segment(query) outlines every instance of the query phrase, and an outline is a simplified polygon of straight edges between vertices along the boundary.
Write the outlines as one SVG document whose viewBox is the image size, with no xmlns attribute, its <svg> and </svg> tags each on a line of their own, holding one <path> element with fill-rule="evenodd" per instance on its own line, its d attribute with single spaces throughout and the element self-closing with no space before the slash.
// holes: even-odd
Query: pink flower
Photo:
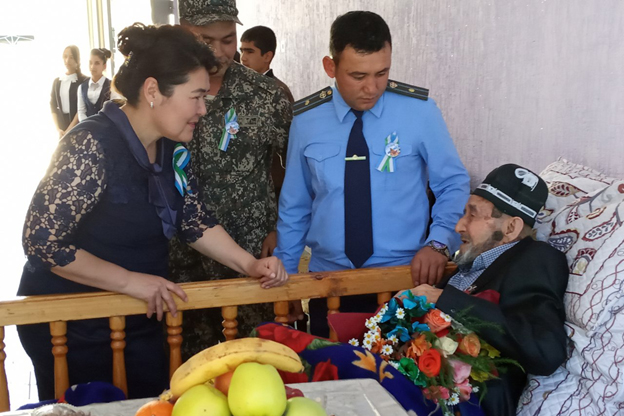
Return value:
<svg viewBox="0 0 624 416">
<path fill-rule="evenodd" d="M 465 379 L 462 383 L 458 383 L 456 386 L 459 390 L 460 401 L 468 401 L 471 393 L 472 391 L 472 387 L 467 379 Z"/>
<path fill-rule="evenodd" d="M 445 387 L 439 386 L 430 386 L 430 387 L 423 389 L 423 393 L 426 398 L 433 401 L 436 404 L 440 399 L 444 400 L 448 400 L 450 398 L 450 394 L 449 390 Z"/>
<path fill-rule="evenodd" d="M 448 362 L 452 366 L 453 370 L 453 376 L 454 382 L 458 385 L 462 383 L 470 376 L 471 370 L 471 365 L 459 360 L 450 359 Z"/>
</svg>

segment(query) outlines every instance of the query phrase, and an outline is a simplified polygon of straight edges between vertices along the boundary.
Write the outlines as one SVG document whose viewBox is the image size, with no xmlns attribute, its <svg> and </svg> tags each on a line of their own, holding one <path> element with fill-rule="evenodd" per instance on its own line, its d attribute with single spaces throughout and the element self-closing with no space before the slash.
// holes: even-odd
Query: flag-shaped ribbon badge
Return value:
<svg viewBox="0 0 624 416">
<path fill-rule="evenodd" d="M 190 160 L 190 155 L 188 151 L 182 144 L 178 143 L 174 148 L 172 164 L 173 166 L 175 181 L 175 187 L 183 197 L 184 195 L 185 189 L 188 194 L 193 194 L 189 186 L 188 188 L 188 180 L 187 175 L 184 169 L 188 164 Z"/>
<path fill-rule="evenodd" d="M 394 132 L 390 135 L 385 138 L 386 147 L 385 145 L 385 154 L 383 158 L 377 168 L 378 171 L 383 172 L 384 170 L 392 173 L 395 171 L 394 162 L 394 158 L 400 154 L 399 139 L 396 132 Z"/>
<path fill-rule="evenodd" d="M 226 152 L 231 138 L 235 138 L 239 130 L 239 125 L 237 121 L 237 116 L 234 108 L 230 108 L 225 115 L 225 124 L 219 144 L 219 149 Z"/>
</svg>

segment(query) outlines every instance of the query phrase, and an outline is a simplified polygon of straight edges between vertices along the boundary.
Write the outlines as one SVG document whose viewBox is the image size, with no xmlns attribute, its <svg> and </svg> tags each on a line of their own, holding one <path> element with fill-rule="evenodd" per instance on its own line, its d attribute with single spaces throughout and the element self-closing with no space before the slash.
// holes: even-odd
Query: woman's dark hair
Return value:
<svg viewBox="0 0 624 416">
<path fill-rule="evenodd" d="M 340 55 L 347 46 L 351 46 L 356 51 L 362 53 L 370 53 L 377 52 L 384 48 L 386 44 L 392 45 L 391 34 L 388 26 L 381 16 L 369 11 L 352 11 L 338 17 L 332 24 L 330 32 L 330 53 L 335 62 L 338 63 Z"/>
<path fill-rule="evenodd" d="M 160 93 L 168 97 L 172 95 L 175 86 L 186 83 L 189 79 L 188 74 L 196 69 L 204 68 L 211 74 L 218 66 L 218 62 L 206 43 L 200 40 L 190 31 L 184 27 L 167 25 L 157 26 L 146 26 L 140 23 L 136 23 L 120 31 L 118 38 L 118 49 L 127 58 L 113 79 L 114 87 L 124 96 L 129 104 L 134 106 L 138 104 L 140 91 L 146 79 L 153 76 L 158 82 Z"/>
<path fill-rule="evenodd" d="M 73 58 L 77 64 L 77 68 L 76 72 L 78 79 L 83 78 L 84 76 L 81 71 L 80 66 L 80 52 L 78 47 L 74 45 L 70 45 L 65 48 L 65 49 L 69 49 L 71 53 Z"/>
<path fill-rule="evenodd" d="M 102 60 L 103 64 L 106 64 L 108 59 L 112 56 L 111 51 L 105 48 L 95 48 L 91 50 L 91 55 L 97 57 L 101 60 Z"/>
</svg>

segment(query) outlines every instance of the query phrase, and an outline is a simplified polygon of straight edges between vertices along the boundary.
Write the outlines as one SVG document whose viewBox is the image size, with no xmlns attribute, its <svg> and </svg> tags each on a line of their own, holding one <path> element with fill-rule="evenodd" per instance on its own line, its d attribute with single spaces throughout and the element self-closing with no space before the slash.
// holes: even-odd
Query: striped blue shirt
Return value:
<svg viewBox="0 0 624 416">
<path fill-rule="evenodd" d="M 479 255 L 474 261 L 469 269 L 465 268 L 460 268 L 457 274 L 451 277 L 448 284 L 462 291 L 466 291 L 491 264 L 501 255 L 506 251 L 514 246 L 518 241 L 504 244 L 491 249 Z"/>
</svg>

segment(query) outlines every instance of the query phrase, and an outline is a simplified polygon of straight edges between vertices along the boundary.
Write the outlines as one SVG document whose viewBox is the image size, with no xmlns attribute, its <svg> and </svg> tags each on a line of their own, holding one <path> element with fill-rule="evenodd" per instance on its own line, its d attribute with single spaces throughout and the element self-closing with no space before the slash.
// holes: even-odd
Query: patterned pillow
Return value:
<svg viewBox="0 0 624 416">
<path fill-rule="evenodd" d="M 622 224 L 624 220 L 624 181 L 618 181 L 604 188 L 585 195 L 553 214 L 547 242 L 566 254 L 570 270 L 570 277 L 564 301 L 565 303 L 567 320 L 586 330 L 592 330 L 598 322 L 599 314 L 609 308 L 607 300 L 614 291 L 619 291 L 624 277 L 620 270 L 619 261 L 613 261 L 619 257 L 624 261 L 624 228 Z"/>
<path fill-rule="evenodd" d="M 551 230 L 550 225 L 555 213 L 577 199 L 589 193 L 591 193 L 612 184 L 616 179 L 607 176 L 602 173 L 588 167 L 570 162 L 564 158 L 560 158 L 546 167 L 539 175 L 546 181 L 549 188 L 549 196 L 544 208 L 540 213 L 536 224 L 537 238 L 542 241 L 546 241 Z"/>
<path fill-rule="evenodd" d="M 519 404 L 518 416 L 604 415 L 617 414 L 624 408 L 624 342 L 624 256 L 624 181 L 610 178 L 594 170 L 561 159 L 546 168 L 541 175 L 549 185 L 550 195 L 536 227 L 538 239 L 546 241 L 566 254 L 570 270 L 570 277 L 564 300 L 566 311 L 568 333 L 572 341 L 570 357 L 553 375 L 546 377 L 531 376 Z"/>
</svg>

